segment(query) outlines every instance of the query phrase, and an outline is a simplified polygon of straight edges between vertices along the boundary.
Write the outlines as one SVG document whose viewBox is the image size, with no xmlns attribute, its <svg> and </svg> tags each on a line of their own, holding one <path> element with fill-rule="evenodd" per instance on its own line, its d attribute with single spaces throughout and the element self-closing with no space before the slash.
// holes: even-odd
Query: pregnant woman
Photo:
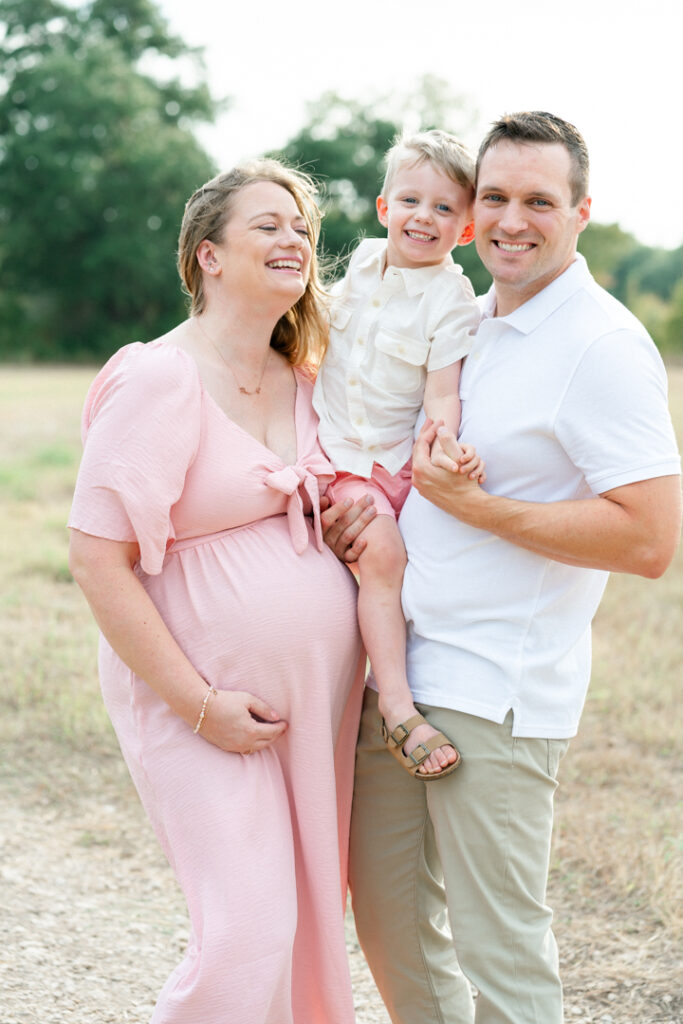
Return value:
<svg viewBox="0 0 683 1024">
<path fill-rule="evenodd" d="M 191 923 L 189 950 L 160 993 L 152 1021 L 163 1024 L 353 1024 L 354 1014 L 343 927 L 348 821 L 364 661 L 356 623 L 356 586 L 349 572 L 322 543 L 319 497 L 334 474 L 318 446 L 307 365 L 324 349 L 326 328 L 314 255 L 320 220 L 309 179 L 270 160 L 220 175 L 193 194 L 186 207 L 179 243 L 179 271 L 191 299 L 191 317 L 159 340 L 125 346 L 106 363 L 89 390 L 83 418 L 84 451 L 71 516 L 71 566 L 101 628 L 100 675 L 104 698 L 135 785 L 187 900 Z"/>
</svg>

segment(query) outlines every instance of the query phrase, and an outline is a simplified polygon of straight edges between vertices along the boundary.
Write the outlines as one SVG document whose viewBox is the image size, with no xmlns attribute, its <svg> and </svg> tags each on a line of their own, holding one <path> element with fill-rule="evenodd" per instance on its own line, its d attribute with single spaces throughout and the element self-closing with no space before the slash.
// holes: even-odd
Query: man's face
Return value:
<svg viewBox="0 0 683 1024">
<path fill-rule="evenodd" d="M 482 261 L 493 277 L 496 289 L 498 315 L 508 314 L 538 293 L 563 272 L 574 259 L 578 235 L 588 223 L 590 212 L 590 197 L 584 197 L 577 206 L 572 205 L 570 181 L 571 159 L 569 152 L 561 143 L 520 143 L 501 141 L 486 152 L 481 163 L 474 209 L 476 247 Z"/>
</svg>

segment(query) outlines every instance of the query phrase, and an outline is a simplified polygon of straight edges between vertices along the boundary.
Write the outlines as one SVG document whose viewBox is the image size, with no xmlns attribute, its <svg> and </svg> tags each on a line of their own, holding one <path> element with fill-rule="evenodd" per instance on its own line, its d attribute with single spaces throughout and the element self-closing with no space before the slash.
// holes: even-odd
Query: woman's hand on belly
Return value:
<svg viewBox="0 0 683 1024">
<path fill-rule="evenodd" d="M 274 743 L 286 730 L 288 726 L 286 722 L 280 719 L 276 711 L 260 699 L 247 692 L 233 691 L 218 691 L 207 704 L 205 716 L 200 731 L 202 737 L 225 751 L 243 754 L 250 754 Z"/>
</svg>

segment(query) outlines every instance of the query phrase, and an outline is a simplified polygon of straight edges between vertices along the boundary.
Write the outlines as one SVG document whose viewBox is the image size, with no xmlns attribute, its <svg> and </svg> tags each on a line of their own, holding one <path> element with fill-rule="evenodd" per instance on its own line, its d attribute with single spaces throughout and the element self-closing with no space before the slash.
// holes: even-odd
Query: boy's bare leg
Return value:
<svg viewBox="0 0 683 1024">
<path fill-rule="evenodd" d="M 400 599 L 403 574 L 406 563 L 405 551 L 397 525 L 391 516 L 380 514 L 365 528 L 364 535 L 368 544 L 358 560 L 360 579 L 358 606 L 359 624 L 379 692 L 379 709 L 390 731 L 416 713 L 407 679 L 405 661 L 406 655 L 405 624 Z M 434 750 L 420 768 L 422 774 L 436 773 L 458 759 L 453 746 L 447 745 Z M 439 732 L 429 724 L 423 724 L 412 730 L 403 748 L 406 755 Z"/>
</svg>

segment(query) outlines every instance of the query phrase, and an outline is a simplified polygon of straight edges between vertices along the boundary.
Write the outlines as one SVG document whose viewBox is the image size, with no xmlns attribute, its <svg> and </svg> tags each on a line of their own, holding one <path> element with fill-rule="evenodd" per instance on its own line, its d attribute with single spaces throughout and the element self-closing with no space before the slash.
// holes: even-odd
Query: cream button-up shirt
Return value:
<svg viewBox="0 0 683 1024">
<path fill-rule="evenodd" d="M 336 468 L 368 478 L 376 461 L 395 475 L 410 457 L 415 423 L 422 405 L 427 373 L 455 363 L 469 352 L 481 315 L 471 285 L 450 256 L 440 265 L 414 269 L 386 267 L 386 239 L 366 239 L 355 249 L 346 276 L 334 290 L 329 347 L 315 384 L 313 403 L 320 420 L 319 439 Z"/>
</svg>

